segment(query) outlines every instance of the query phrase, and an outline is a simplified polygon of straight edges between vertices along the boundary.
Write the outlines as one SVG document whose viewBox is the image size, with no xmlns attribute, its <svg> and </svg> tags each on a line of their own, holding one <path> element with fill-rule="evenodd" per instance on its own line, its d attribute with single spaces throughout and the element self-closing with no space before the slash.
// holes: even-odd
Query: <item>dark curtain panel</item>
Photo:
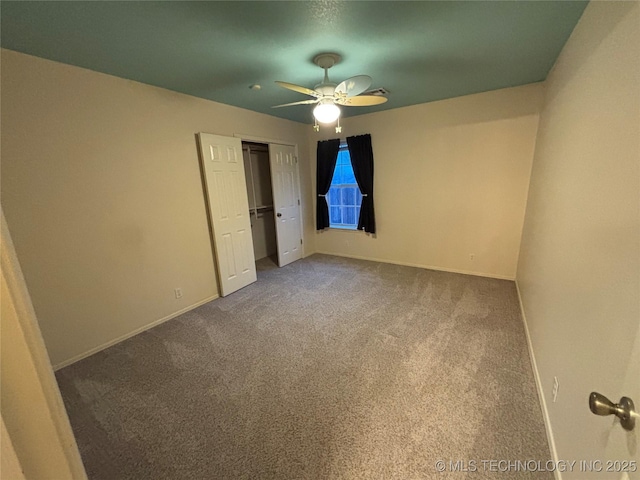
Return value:
<svg viewBox="0 0 640 480">
<path fill-rule="evenodd" d="M 348 137 L 347 142 L 352 165 L 356 180 L 363 196 L 358 223 L 358 230 L 363 230 L 366 232 L 374 234 L 376 230 L 373 196 L 373 184 L 374 172 L 373 155 L 370 135 L 366 134 L 358 136 Z"/>
<path fill-rule="evenodd" d="M 334 172 L 340 145 L 340 139 L 330 139 L 332 140 L 319 141 L 317 147 L 317 207 L 316 212 L 317 230 L 321 230 L 330 226 L 329 211 L 326 196 L 329 191 Z"/>
</svg>

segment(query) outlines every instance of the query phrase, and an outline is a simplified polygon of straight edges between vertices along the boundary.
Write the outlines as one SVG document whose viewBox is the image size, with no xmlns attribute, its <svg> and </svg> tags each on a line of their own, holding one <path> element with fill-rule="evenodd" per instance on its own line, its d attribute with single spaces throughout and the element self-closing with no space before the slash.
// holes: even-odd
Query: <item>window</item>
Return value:
<svg viewBox="0 0 640 480">
<path fill-rule="evenodd" d="M 362 199 L 362 195 L 357 184 L 352 167 L 348 149 L 346 145 L 340 147 L 337 159 L 336 166 L 327 198 L 330 212 L 330 227 L 335 228 L 357 229 L 357 227 Z"/>
</svg>

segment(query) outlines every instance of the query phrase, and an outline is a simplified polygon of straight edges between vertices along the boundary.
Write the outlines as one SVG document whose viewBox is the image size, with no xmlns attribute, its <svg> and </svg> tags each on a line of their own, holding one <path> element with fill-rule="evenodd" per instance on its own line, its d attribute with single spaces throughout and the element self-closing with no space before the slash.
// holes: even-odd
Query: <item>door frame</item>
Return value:
<svg viewBox="0 0 640 480">
<path fill-rule="evenodd" d="M 306 258 L 306 245 L 304 241 L 304 219 L 302 213 L 302 202 L 300 176 L 299 161 L 299 151 L 298 144 L 290 141 L 274 139 L 273 138 L 263 137 L 247 134 L 236 133 L 232 136 L 239 138 L 243 142 L 250 142 L 266 144 L 276 144 L 290 146 L 294 147 L 296 160 L 297 194 L 300 204 L 298 207 L 300 220 L 299 227 L 299 234 L 302 241 L 302 258 Z M 273 183 L 273 176 L 270 171 L 272 185 Z M 275 214 L 275 208 L 274 210 L 274 216 Z"/>
<path fill-rule="evenodd" d="M 41 332 L 39 324 L 14 246 L 4 213 L 0 207 L 1 237 L 0 258 L 2 282 L 7 294 L 2 300 L 13 313 L 2 319 L 9 323 L 12 328 L 9 332 L 3 330 L 3 335 L 12 335 L 5 340 L 15 345 L 10 351 L 2 350 L 3 367 L 15 369 L 27 367 L 22 373 L 22 379 L 19 383 L 5 375 L 2 379 L 2 388 L 12 392 L 15 401 L 2 403 L 1 415 L 3 448 L 2 457 L 6 456 L 4 447 L 13 446 L 15 455 L 13 466 L 20 469 L 24 478 L 48 471 L 53 478 L 69 478 L 75 480 L 86 480 L 87 476 Z M 46 413 L 49 421 L 35 425 L 31 408 L 37 408 Z M 21 400 L 28 399 L 27 406 Z"/>
</svg>

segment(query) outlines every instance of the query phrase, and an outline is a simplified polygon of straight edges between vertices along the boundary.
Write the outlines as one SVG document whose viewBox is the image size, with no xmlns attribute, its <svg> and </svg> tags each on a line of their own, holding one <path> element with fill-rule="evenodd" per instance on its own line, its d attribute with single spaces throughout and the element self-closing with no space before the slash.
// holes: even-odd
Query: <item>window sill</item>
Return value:
<svg viewBox="0 0 640 480">
<path fill-rule="evenodd" d="M 337 230 L 348 231 L 358 232 L 361 231 L 357 229 L 357 227 L 333 225 L 332 225 L 328 228 Z"/>
</svg>

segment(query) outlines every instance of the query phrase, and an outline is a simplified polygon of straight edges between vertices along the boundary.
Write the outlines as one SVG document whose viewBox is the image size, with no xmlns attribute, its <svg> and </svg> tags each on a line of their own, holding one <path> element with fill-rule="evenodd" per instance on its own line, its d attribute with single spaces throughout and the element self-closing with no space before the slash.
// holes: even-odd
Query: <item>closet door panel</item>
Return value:
<svg viewBox="0 0 640 480">
<path fill-rule="evenodd" d="M 240 158 L 242 154 L 242 148 L 240 140 L 236 138 L 199 133 L 200 156 L 206 188 L 206 198 L 211 229 L 221 296 L 225 296 L 256 281 L 257 277 L 250 232 L 251 228 L 244 167 L 244 163 Z"/>
<path fill-rule="evenodd" d="M 270 162 L 273 185 L 274 212 L 275 216 L 278 254 L 278 262 L 280 267 L 302 258 L 302 245 L 301 220 L 299 196 L 299 186 L 297 164 L 297 159 L 295 155 L 295 147 L 286 145 L 270 144 L 269 149 Z"/>
</svg>

